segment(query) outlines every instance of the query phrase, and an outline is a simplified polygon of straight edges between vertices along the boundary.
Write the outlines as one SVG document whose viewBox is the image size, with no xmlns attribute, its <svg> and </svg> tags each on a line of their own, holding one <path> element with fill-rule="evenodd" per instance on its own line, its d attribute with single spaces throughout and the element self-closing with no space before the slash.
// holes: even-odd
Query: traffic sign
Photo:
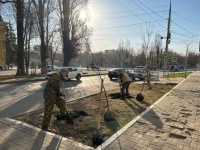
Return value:
<svg viewBox="0 0 200 150">
<path fill-rule="evenodd" d="M 177 57 L 172 57 L 171 60 L 173 62 L 177 62 Z"/>
</svg>

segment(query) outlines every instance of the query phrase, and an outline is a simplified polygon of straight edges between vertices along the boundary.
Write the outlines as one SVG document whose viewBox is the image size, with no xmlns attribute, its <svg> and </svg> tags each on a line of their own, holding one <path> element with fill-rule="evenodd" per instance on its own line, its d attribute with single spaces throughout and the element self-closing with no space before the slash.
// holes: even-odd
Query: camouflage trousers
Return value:
<svg viewBox="0 0 200 150">
<path fill-rule="evenodd" d="M 121 91 L 122 97 L 129 96 L 129 86 L 131 83 L 131 81 L 128 81 L 124 83 L 123 84 L 121 88 Z M 125 89 L 126 91 L 126 96 L 125 93 Z"/>
<path fill-rule="evenodd" d="M 65 115 L 66 113 L 66 104 L 65 100 L 61 97 L 55 95 L 50 92 L 46 92 L 44 93 L 45 103 L 44 113 L 43 120 L 43 126 L 48 126 L 50 122 L 51 117 L 53 108 L 54 106 L 55 103 L 60 110 L 60 114 L 62 115 Z"/>
</svg>

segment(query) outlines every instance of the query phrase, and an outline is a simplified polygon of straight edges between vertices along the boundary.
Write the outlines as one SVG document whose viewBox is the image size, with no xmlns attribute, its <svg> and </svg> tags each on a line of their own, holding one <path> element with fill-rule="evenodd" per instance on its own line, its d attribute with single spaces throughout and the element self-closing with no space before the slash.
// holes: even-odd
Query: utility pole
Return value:
<svg viewBox="0 0 200 150">
<path fill-rule="evenodd" d="M 168 60 L 169 62 L 168 58 L 169 60 L 168 49 L 168 44 L 170 43 L 171 35 L 170 29 L 171 15 L 171 0 L 170 1 L 170 5 L 169 14 L 168 23 L 167 32 L 166 43 L 165 52 L 166 56 L 164 62 L 164 72 L 166 72 L 166 68 L 168 65 Z M 169 76 L 169 71 L 168 73 Z M 169 70 L 169 68 L 167 69 Z"/>
</svg>

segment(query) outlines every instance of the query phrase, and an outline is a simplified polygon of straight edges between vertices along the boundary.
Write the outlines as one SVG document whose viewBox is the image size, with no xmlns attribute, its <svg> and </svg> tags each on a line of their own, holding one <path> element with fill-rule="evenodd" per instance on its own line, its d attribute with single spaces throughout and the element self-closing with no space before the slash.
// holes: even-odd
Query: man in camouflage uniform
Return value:
<svg viewBox="0 0 200 150">
<path fill-rule="evenodd" d="M 52 76 L 48 81 L 45 89 L 43 93 L 44 94 L 45 102 L 44 114 L 42 127 L 41 129 L 48 131 L 52 130 L 48 128 L 48 126 L 50 122 L 51 117 L 54 104 L 56 104 L 60 110 L 60 115 L 62 116 L 66 116 L 66 103 L 64 98 L 62 97 L 65 97 L 65 94 L 61 92 L 61 89 L 63 85 L 64 76 L 65 78 L 67 74 L 67 70 L 66 68 L 62 68 L 60 73 L 57 73 Z"/>
<path fill-rule="evenodd" d="M 119 73 L 119 81 L 121 92 L 121 99 L 124 100 L 125 100 L 125 95 L 127 98 L 130 97 L 129 90 L 129 86 L 131 82 L 131 80 L 127 73 L 122 70 L 120 70 Z M 125 93 L 125 88 L 126 90 L 126 96 Z"/>
</svg>

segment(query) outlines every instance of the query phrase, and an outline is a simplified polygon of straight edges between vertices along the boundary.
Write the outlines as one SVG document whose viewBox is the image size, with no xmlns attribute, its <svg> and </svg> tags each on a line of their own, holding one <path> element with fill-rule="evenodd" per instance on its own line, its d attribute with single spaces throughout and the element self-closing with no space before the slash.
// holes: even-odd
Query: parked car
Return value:
<svg viewBox="0 0 200 150">
<path fill-rule="evenodd" d="M 4 70 L 4 67 L 2 66 L 0 66 L 0 71 Z"/>
<path fill-rule="evenodd" d="M 169 66 L 168 68 L 166 65 L 165 70 L 169 70 Z M 164 67 L 162 67 L 163 72 L 164 71 Z"/>
<path fill-rule="evenodd" d="M 147 75 L 146 70 L 146 66 L 136 66 L 138 67 L 134 68 L 133 72 L 132 79 L 135 79 L 136 78 L 140 80 L 144 80 L 145 79 Z"/>
<path fill-rule="evenodd" d="M 82 77 L 82 73 L 78 68 L 74 67 L 57 67 L 59 68 L 55 68 L 54 71 L 48 72 L 46 75 L 46 79 L 48 79 L 53 75 L 61 71 L 61 68 L 67 68 L 68 72 L 68 74 L 65 78 L 65 80 L 69 80 L 74 78 L 78 81 L 80 81 L 81 77 Z"/>
<path fill-rule="evenodd" d="M 170 65 L 170 71 L 174 72 L 179 71 L 180 67 L 177 65 Z"/>
<path fill-rule="evenodd" d="M 56 69 L 56 66 L 48 65 L 46 67 L 47 72 L 53 71 L 54 69 L 55 67 Z"/>
<path fill-rule="evenodd" d="M 126 72 L 131 78 L 132 76 L 131 72 L 127 69 L 121 68 L 123 69 L 119 68 L 114 68 L 112 69 L 108 72 L 108 76 L 110 79 L 111 81 L 113 77 L 114 78 L 118 78 L 119 76 L 119 71 L 122 70 Z"/>
</svg>

